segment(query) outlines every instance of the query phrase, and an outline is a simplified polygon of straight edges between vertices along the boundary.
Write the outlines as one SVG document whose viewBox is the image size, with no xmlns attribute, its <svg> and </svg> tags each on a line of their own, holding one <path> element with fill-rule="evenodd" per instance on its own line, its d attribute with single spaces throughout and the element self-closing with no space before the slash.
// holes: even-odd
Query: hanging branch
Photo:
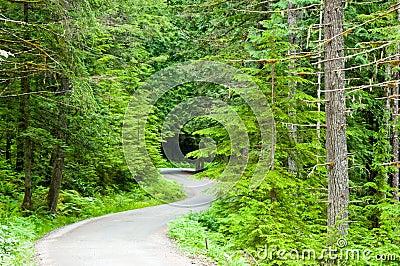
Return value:
<svg viewBox="0 0 400 266">
<path fill-rule="evenodd" d="M 237 62 L 244 63 L 257 62 L 267 64 L 274 64 L 278 62 L 282 62 L 287 61 L 301 59 L 305 58 L 309 58 L 313 56 L 318 55 L 318 53 L 308 53 L 302 56 L 292 56 L 279 59 L 248 59 L 230 60 L 226 60 L 229 62 Z"/>
<path fill-rule="evenodd" d="M 322 54 L 322 52 L 309 52 L 304 55 L 300 55 L 292 56 L 284 58 L 276 59 L 249 59 L 229 60 L 226 61 L 230 62 L 239 62 L 243 63 L 256 62 L 270 64 L 292 60 L 302 59 L 307 58 L 312 58 L 318 56 Z M 393 60 L 388 60 L 397 55 L 393 55 L 388 57 L 377 60 L 363 65 L 346 68 L 334 71 L 341 71 L 350 70 L 374 64 L 393 63 L 397 63 Z M 373 52 L 374 51 L 382 49 L 392 44 L 392 41 L 388 41 L 381 45 L 382 46 L 377 47 L 357 53 L 338 58 L 341 59 L 349 59 L 361 55 Z M 318 62 L 311 63 L 311 65 L 319 65 L 326 62 L 333 60 L 331 59 L 326 59 L 324 60 L 318 60 Z M 303 53 L 298 53 L 301 54 Z"/>
<path fill-rule="evenodd" d="M 378 164 L 378 166 L 394 166 L 398 168 L 400 168 L 400 161 L 394 161 L 396 162 L 392 162 L 386 163 Z"/>
<path fill-rule="evenodd" d="M 7 95 L 0 95 L 0 99 L 1 98 L 18 97 L 23 96 L 37 94 L 62 94 L 68 92 L 73 92 L 73 90 L 65 90 L 61 91 L 57 91 L 55 92 L 49 91 L 38 91 L 23 93 Z"/>
<path fill-rule="evenodd" d="M 384 99 L 388 99 L 397 100 L 397 99 L 400 95 L 400 94 L 394 94 L 392 95 L 388 95 L 384 97 L 374 98 L 377 100 Z"/>
<path fill-rule="evenodd" d="M 45 100 L 56 103 L 60 105 L 64 105 L 65 106 L 70 107 L 76 110 L 81 110 L 81 108 L 64 102 L 58 101 L 55 100 L 48 97 L 41 96 L 40 94 L 37 94 L 33 96 L 39 97 Z M 63 93 L 62 91 L 61 93 Z"/>
<path fill-rule="evenodd" d="M 379 83 L 366 85 L 357 86 L 344 88 L 345 89 L 327 90 L 323 90 L 323 92 L 339 91 L 350 90 L 349 94 L 350 93 L 358 90 L 367 89 L 365 88 L 381 87 L 388 86 L 392 87 L 396 85 L 396 84 L 400 84 L 400 80 L 394 80 L 390 81 L 387 81 Z"/>
<path fill-rule="evenodd" d="M 9 0 L 10 2 L 19 3 L 41 3 L 45 1 L 43 0 Z"/>
<path fill-rule="evenodd" d="M 32 24 L 27 22 L 14 20 L 2 16 L 1 18 L 0 16 L 0 22 L 11 23 L 22 26 L 26 27 L 27 26 L 43 30 L 48 32 L 55 36 L 62 37 L 62 38 L 66 37 L 50 29 L 45 27 L 44 25 L 38 24 Z M 0 30 L 7 32 L 10 32 L 6 30 L 8 29 L 3 28 L 0 28 Z"/>
<path fill-rule="evenodd" d="M 282 13 L 282 14 L 293 11 L 297 11 L 306 9 L 310 9 L 312 8 L 321 6 L 321 4 L 312 4 L 310 5 L 301 7 L 282 10 L 261 11 L 253 10 L 234 9 L 232 9 L 233 11 L 249 13 L 265 14 L 278 13 Z"/>
<path fill-rule="evenodd" d="M 329 163 L 318 164 L 314 165 L 311 171 L 307 176 L 308 177 L 309 177 L 313 174 L 317 167 L 321 167 L 324 166 L 324 167 L 328 166 L 332 167 L 334 164 L 334 162 L 327 162 Z"/>
<path fill-rule="evenodd" d="M 252 7 L 265 4 L 268 3 L 274 3 L 274 0 L 266 0 L 268 1 L 263 1 L 253 4 L 249 5 L 248 7 Z"/>
<path fill-rule="evenodd" d="M 321 45 L 323 44 L 324 45 L 341 36 L 346 36 L 351 32 L 369 23 L 373 22 L 378 19 L 390 14 L 400 9 L 400 5 L 398 2 L 390 7 L 389 8 L 387 12 L 380 14 L 377 16 L 362 23 L 348 29 L 330 38 L 325 40 Z"/>
<path fill-rule="evenodd" d="M 349 55 L 342 57 L 338 58 L 341 59 L 345 59 L 345 60 L 353 57 L 365 54 L 370 53 L 376 50 L 378 50 L 384 48 L 393 43 L 390 41 L 378 47 L 373 48 L 365 51 Z M 321 61 L 321 63 L 323 63 L 328 62 L 334 60 L 332 59 L 326 59 Z M 312 63 L 312 65 L 314 65 L 318 64 L 318 62 L 316 63 Z"/>
<path fill-rule="evenodd" d="M 317 125 L 319 124 L 292 124 L 294 123 L 281 122 L 281 124 L 286 125 L 292 125 L 302 127 L 318 127 L 318 126 L 322 127 L 326 127 L 326 125 L 321 124 Z"/>
<path fill-rule="evenodd" d="M 351 3 L 354 4 L 362 5 L 369 4 L 384 3 L 387 1 L 383 0 L 377 0 L 379 1 L 374 1 L 362 2 L 358 2 L 356 1 Z"/>
<path fill-rule="evenodd" d="M 400 54 L 395 54 L 397 55 L 392 55 L 372 62 L 361 65 L 354 66 L 347 68 L 343 69 L 343 71 L 353 70 L 356 69 L 369 66 L 375 64 L 382 64 L 386 63 L 391 64 L 395 64 L 396 62 L 396 60 L 389 60 L 392 58 L 399 55 Z"/>
</svg>

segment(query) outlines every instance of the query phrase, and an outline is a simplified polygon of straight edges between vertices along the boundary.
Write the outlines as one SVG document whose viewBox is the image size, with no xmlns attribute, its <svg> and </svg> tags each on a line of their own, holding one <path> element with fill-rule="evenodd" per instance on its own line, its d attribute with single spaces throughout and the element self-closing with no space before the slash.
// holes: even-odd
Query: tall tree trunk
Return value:
<svg viewBox="0 0 400 266">
<path fill-rule="evenodd" d="M 271 101 L 272 115 L 274 115 L 275 101 L 275 66 L 276 65 L 272 64 L 271 75 Z M 272 141 L 271 146 L 271 165 L 270 169 L 273 170 L 275 169 L 275 154 L 276 148 L 275 141 Z M 274 136 L 275 136 L 275 125 L 273 122 L 271 125 L 271 135 Z"/>
<path fill-rule="evenodd" d="M 322 85 L 322 62 L 321 64 L 322 58 L 322 48 L 319 44 L 318 48 L 318 52 L 319 54 L 318 58 L 317 71 L 318 72 L 317 77 L 318 88 L 317 91 L 317 110 L 318 114 L 317 127 L 318 148 L 317 157 L 317 164 L 319 164 L 320 157 L 319 156 L 321 155 L 319 151 L 321 150 L 321 123 L 320 119 L 321 107 Z M 323 34 L 322 30 L 323 24 L 323 1 L 325 0 L 320 0 L 321 7 L 319 12 L 318 43 L 321 44 L 322 42 Z"/>
<path fill-rule="evenodd" d="M 33 205 L 32 200 L 32 174 L 31 176 L 32 168 L 32 142 L 30 136 L 26 135 L 24 145 L 24 160 L 25 188 L 23 203 L 22 205 L 25 210 L 31 210 Z M 30 81 L 28 77 L 21 77 L 21 88 L 25 94 L 21 100 L 23 113 L 22 114 L 21 128 L 25 133 L 29 126 L 30 118 L 30 98 L 29 94 L 30 90 Z M 27 2 L 23 4 L 24 21 L 28 22 L 28 4 Z M 29 39 L 29 34 L 27 31 L 25 39 Z"/>
<path fill-rule="evenodd" d="M 332 245 L 336 242 L 337 234 L 342 235 L 347 235 L 348 223 L 349 186 L 348 169 L 347 144 L 346 135 L 346 106 L 345 83 L 344 62 L 344 39 L 342 34 L 344 17 L 343 12 L 342 0 L 325 0 L 324 21 L 325 46 L 324 83 L 326 95 L 326 145 L 328 168 L 328 244 Z"/>
<path fill-rule="evenodd" d="M 6 139 L 5 154 L 5 158 L 7 162 L 7 163 L 11 165 L 12 161 L 11 163 L 11 148 L 12 140 L 12 136 L 10 131 L 7 131 L 6 135 Z"/>
<path fill-rule="evenodd" d="M 30 137 L 26 137 L 25 144 L 24 164 L 25 182 L 25 189 L 23 203 L 23 208 L 26 210 L 31 210 L 33 205 L 32 196 L 32 174 L 31 176 L 32 168 L 32 144 L 31 139 Z"/>
<path fill-rule="evenodd" d="M 288 85 L 289 89 L 289 110 L 288 114 L 289 118 L 289 122 L 290 121 L 294 123 L 289 123 L 288 127 L 289 131 L 290 142 L 294 144 L 290 146 L 295 146 L 297 142 L 297 128 L 295 124 L 296 118 L 295 120 L 296 112 L 295 113 L 296 107 L 293 100 L 293 97 L 296 93 L 296 82 L 290 81 Z M 289 43 L 294 46 L 296 43 L 296 35 L 293 31 L 297 23 L 296 15 L 296 11 L 293 10 L 294 7 L 292 2 L 288 2 L 288 27 L 291 32 L 289 34 Z M 296 155 L 295 148 L 294 151 L 289 151 L 288 158 L 288 169 L 290 173 L 297 174 L 297 167 L 295 159 Z M 289 57 L 296 53 L 296 48 L 290 48 L 289 53 Z M 290 62 L 289 67 L 290 73 L 294 68 L 294 62 Z M 289 74 L 293 77 L 293 72 Z"/>
<path fill-rule="evenodd" d="M 11 118 L 12 114 L 15 114 L 14 105 L 19 102 L 15 102 L 12 98 L 7 101 L 7 108 L 9 113 L 7 116 L 7 124 L 8 124 L 6 133 L 6 137 L 5 156 L 6 161 L 11 167 L 12 163 L 12 153 L 11 149 L 12 145 L 12 141 L 15 136 L 15 131 L 13 130 L 11 125 L 15 122 L 14 118 Z"/>
<path fill-rule="evenodd" d="M 394 124 L 396 124 L 398 120 L 399 109 L 398 102 L 399 89 L 399 85 L 398 82 L 395 86 L 393 94 L 396 95 L 394 100 L 393 101 L 393 120 Z M 397 128 L 394 128 L 393 133 L 393 140 L 392 144 L 393 148 L 394 161 L 399 161 L 399 138 Z M 399 171 L 397 168 L 393 175 L 392 183 L 392 187 L 394 188 L 393 194 L 393 198 L 398 201 L 399 201 Z M 394 74 L 394 80 L 398 80 L 400 77 L 399 71 L 397 69 Z M 397 10 L 397 19 L 399 23 L 400 21 L 400 10 Z M 397 50 L 400 51 L 400 45 Z M 400 5 L 400 1 L 396 4 Z"/>
<path fill-rule="evenodd" d="M 19 102 L 19 115 L 17 123 L 17 127 L 16 148 L 15 169 L 15 171 L 20 172 L 24 171 L 24 146 L 25 140 L 23 136 L 23 134 L 26 130 L 26 117 L 24 116 L 25 108 L 25 104 L 26 100 L 25 97 L 20 97 Z M 21 78 L 21 87 L 23 90 L 23 86 L 22 84 L 24 83 Z"/>
<path fill-rule="evenodd" d="M 399 142 L 398 129 L 394 127 L 393 133 L 393 137 L 392 142 L 394 161 L 397 162 L 399 161 Z M 393 198 L 398 201 L 399 201 L 399 190 L 398 192 L 399 184 L 399 169 L 395 169 L 397 170 L 393 173 L 392 183 L 392 187 L 394 188 L 393 194 Z M 397 123 L 399 111 L 397 95 L 396 97 L 393 101 L 393 123 L 395 124 Z M 394 96 L 399 94 L 399 86 L 397 83 L 393 91 Z M 394 77 L 395 80 L 399 79 L 399 73 L 400 72 L 396 71 Z"/>
<path fill-rule="evenodd" d="M 60 125 L 57 131 L 57 136 L 59 143 L 56 145 L 53 159 L 54 163 L 53 169 L 51 177 L 50 187 L 47 199 L 47 202 L 50 212 L 55 213 L 57 209 L 58 200 L 61 187 L 64 166 L 65 156 L 65 150 L 63 146 L 67 139 L 67 133 L 68 121 L 66 113 L 62 113 L 62 106 L 59 107 L 60 112 L 59 119 Z M 65 78 L 61 78 L 61 91 L 67 91 L 69 87 L 69 81 Z"/>
<path fill-rule="evenodd" d="M 58 200 L 61 186 L 63 170 L 64 167 L 65 151 L 61 144 L 57 144 L 55 150 L 55 156 L 54 165 L 51 177 L 50 189 L 48 194 L 47 201 L 48 206 L 50 212 L 55 213 L 57 209 Z M 61 134 L 65 135 L 65 132 Z M 66 137 L 61 137 L 64 138 Z"/>
<path fill-rule="evenodd" d="M 22 206 L 26 210 L 31 210 L 33 205 L 32 200 L 32 173 L 31 175 L 32 169 L 32 141 L 29 135 L 24 136 L 24 146 L 23 155 L 24 153 L 23 162 L 23 167 L 25 176 L 25 180 L 24 182 L 25 186 L 25 190 L 23 202 Z M 20 127 L 23 128 L 25 133 L 29 126 L 30 120 L 30 96 L 25 94 L 22 98 L 24 110 L 22 115 L 24 125 Z M 24 77 L 21 81 L 22 88 L 25 93 L 29 93 L 30 89 L 30 82 L 28 78 Z"/>
</svg>

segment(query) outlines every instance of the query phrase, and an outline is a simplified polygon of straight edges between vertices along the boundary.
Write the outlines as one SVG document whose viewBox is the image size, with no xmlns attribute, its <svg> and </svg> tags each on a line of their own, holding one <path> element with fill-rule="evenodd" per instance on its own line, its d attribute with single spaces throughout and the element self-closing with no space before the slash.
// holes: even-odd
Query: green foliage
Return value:
<svg viewBox="0 0 400 266">
<path fill-rule="evenodd" d="M 232 244 L 232 250 L 247 250 L 255 259 L 258 252 L 267 245 L 288 250 L 314 249 L 320 251 L 326 247 L 326 228 L 327 188 L 325 160 L 324 103 L 318 99 L 318 73 L 317 60 L 323 48 L 320 41 L 319 8 L 314 8 L 320 1 L 290 1 L 297 9 L 295 29 L 289 29 L 287 22 L 288 0 L 253 3 L 235 1 L 226 1 L 201 4 L 197 1 L 171 1 L 176 9 L 182 8 L 185 15 L 177 19 L 177 25 L 193 35 L 199 40 L 191 51 L 196 56 L 204 54 L 206 58 L 230 63 L 249 74 L 262 89 L 272 105 L 276 128 L 276 146 L 273 171 L 265 172 L 265 180 L 258 188 L 252 191 L 248 188 L 259 154 L 257 150 L 259 138 L 252 114 L 244 103 L 236 102 L 230 98 L 223 100 L 238 108 L 246 125 L 251 144 L 245 176 L 233 188 L 214 204 L 206 214 L 211 224 L 197 222 L 209 230 L 220 233 Z M 387 61 L 398 53 L 398 31 L 397 12 L 387 12 L 388 2 L 383 4 L 348 2 L 345 9 L 346 30 L 345 34 L 346 55 L 347 103 L 348 110 L 347 129 L 351 193 L 349 246 L 364 250 L 370 248 L 376 254 L 386 254 L 397 253 L 398 235 L 397 209 L 399 205 L 391 200 L 390 180 L 394 170 L 384 164 L 392 161 L 391 136 L 396 127 L 385 101 L 386 97 L 394 92 L 394 84 L 387 86 L 367 86 L 394 79 L 392 75 L 398 69 Z M 224 170 L 231 153 L 229 139 L 221 126 L 209 122 L 207 126 L 191 132 L 201 137 L 212 136 L 217 144 L 217 165 L 197 175 L 217 179 Z M 275 257 L 269 260 L 258 260 L 259 265 L 320 265 L 327 261 L 283 261 Z M 344 265 L 376 265 L 380 264 L 396 265 L 393 261 L 384 262 L 363 260 L 353 261 L 340 262 Z M 296 164 L 296 173 L 289 173 L 288 156 L 293 156 Z M 199 149 L 188 154 L 197 158 L 205 155 L 205 151 Z M 289 129 L 291 123 L 297 124 L 295 140 Z M 295 43 L 289 42 L 290 33 L 295 35 Z M 288 53 L 297 52 L 293 58 L 289 58 Z M 319 76 L 320 84 L 323 89 L 323 77 Z M 322 125 L 321 129 L 316 130 L 315 124 Z M 201 241 L 202 235 L 196 241 Z"/>
<path fill-rule="evenodd" d="M 7 220 L 0 222 L 0 261 L 1 265 L 9 266 L 10 265 L 35 265 L 31 259 L 34 252 L 32 242 L 34 240 L 36 227 L 34 223 L 32 223 L 31 219 L 22 217 L 15 217 L 15 216 Z"/>
<path fill-rule="evenodd" d="M 236 254 L 231 254 L 235 252 L 231 248 L 231 244 L 226 240 L 222 234 L 211 230 L 202 223 L 208 223 L 204 215 L 191 214 L 191 215 L 179 219 L 174 221 L 169 224 L 170 228 L 168 234 L 179 244 L 183 251 L 192 255 L 205 255 L 213 259 L 221 265 L 227 265 L 231 266 L 240 265 L 247 265 L 243 259 Z"/>
<path fill-rule="evenodd" d="M 196 96 L 213 97 L 229 104 L 242 119 L 249 137 L 248 165 L 241 180 L 214 204 L 209 212 L 189 216 L 171 224 L 171 235 L 192 252 L 210 256 L 223 265 L 245 265 L 255 259 L 260 250 L 269 245 L 288 250 L 309 248 L 321 251 L 325 247 L 327 195 L 323 98 L 318 98 L 324 85 L 318 61 L 322 53 L 322 28 L 319 24 L 319 0 L 290 0 L 296 11 L 296 26 L 288 25 L 288 0 L 263 1 L 127 0 L 81 0 L 73 1 L 47 0 L 40 3 L 28 1 L 28 14 L 24 14 L 21 1 L 2 1 L 0 23 L 1 36 L 0 45 L 0 219 L 0 264 L 29 265 L 30 252 L 22 253 L 35 238 L 55 227 L 89 217 L 158 203 L 136 185 L 146 176 L 150 181 L 144 184 L 146 191 L 167 202 L 182 199 L 183 193 L 176 183 L 163 180 L 150 164 L 160 167 L 174 164 L 163 159 L 161 130 L 163 121 L 174 106 Z M 369 248 L 377 254 L 398 253 L 399 229 L 399 203 L 391 200 L 393 189 L 389 186 L 395 168 L 386 166 L 392 159 L 391 135 L 399 127 L 390 114 L 391 97 L 386 105 L 387 96 L 395 93 L 392 75 L 399 70 L 398 51 L 400 40 L 397 12 L 391 8 L 392 2 L 373 2 L 347 1 L 345 9 L 345 41 L 347 101 L 347 131 L 351 193 L 349 247 L 362 249 Z M 196 83 L 183 84 L 169 91 L 158 100 L 146 122 L 145 147 L 131 151 L 132 160 L 128 168 L 124 157 L 121 134 L 125 110 L 131 98 L 150 75 L 171 64 L 193 59 L 208 59 L 228 63 L 251 75 L 271 104 L 275 122 L 276 139 L 274 169 L 265 173 L 265 180 L 254 191 L 248 188 L 260 154 L 260 130 L 251 108 L 234 91 L 214 84 Z M 188 122 L 180 132 L 186 157 L 198 158 L 216 156 L 205 171 L 196 175 L 218 179 L 233 154 L 227 129 L 237 126 L 234 121 L 227 121 L 226 127 L 209 117 L 199 117 Z M 19 169 L 15 170 L 17 160 L 21 159 L 21 144 L 28 136 L 33 142 L 33 171 L 34 209 L 30 212 L 21 213 L 19 206 L 23 197 L 24 173 Z M 58 215 L 48 215 L 45 204 L 58 145 L 65 150 L 65 163 Z M 275 256 L 268 260 L 259 259 L 259 265 L 308 265 L 315 262 L 283 261 Z M 216 150 L 200 148 L 198 144 L 205 137 L 210 137 L 216 142 Z M 380 265 L 377 261 L 361 260 L 347 265 Z M 31 94 L 28 98 L 22 84 L 24 79 L 28 81 Z M 147 103 L 143 103 L 134 112 L 140 118 Z M 289 169 L 288 157 L 294 159 L 296 171 Z M 152 161 L 144 160 L 143 153 L 148 153 Z M 298 125 L 294 134 L 290 127 L 291 123 Z M 62 126 L 61 118 L 66 118 L 68 126 Z M 209 249 L 205 250 L 205 239 L 209 240 Z M 59 137 L 60 132 L 65 133 L 65 139 Z M 180 115 L 189 115 L 183 110 Z"/>
</svg>

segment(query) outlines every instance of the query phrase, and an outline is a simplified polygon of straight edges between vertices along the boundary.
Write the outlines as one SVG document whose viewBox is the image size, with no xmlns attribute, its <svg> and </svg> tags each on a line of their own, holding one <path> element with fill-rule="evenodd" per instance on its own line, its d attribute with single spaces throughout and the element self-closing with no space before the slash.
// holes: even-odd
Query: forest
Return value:
<svg viewBox="0 0 400 266">
<path fill-rule="evenodd" d="M 177 135 L 182 153 L 191 160 L 205 160 L 205 168 L 193 176 L 225 181 L 223 176 L 241 174 L 230 189 L 216 186 L 220 194 L 207 211 L 182 217 L 170 223 L 169 235 L 189 254 L 207 256 L 220 265 L 400 265 L 399 149 L 400 17 L 400 2 L 393 0 L 165 0 L 0 0 L 0 265 L 34 265 L 34 241 L 54 229 L 89 217 L 176 201 L 185 196 L 178 184 L 162 179 L 156 168 L 196 166 L 169 156 L 162 146 Z M 256 104 L 268 106 L 269 115 L 263 117 L 240 92 L 217 83 L 195 80 L 181 83 L 164 93 L 152 104 L 134 98 L 153 76 L 188 62 L 214 62 L 245 74 L 260 90 L 260 96 L 248 95 Z M 125 152 L 124 126 L 130 123 L 126 118 L 127 110 L 138 117 L 148 112 L 143 130 L 144 146 Z M 206 109 L 194 100 L 214 98 L 221 113 L 227 105 L 236 113 L 240 121 L 207 115 L 194 116 L 195 111 L 182 108 L 182 103 Z M 164 120 L 190 117 L 178 131 L 171 126 L 164 129 Z M 230 134 L 232 128 L 241 128 L 246 136 L 246 146 L 234 147 L 243 134 Z M 150 186 L 144 189 L 140 179 L 150 177 L 157 192 Z M 237 158 L 245 158 L 245 165 L 231 164 Z M 264 138 L 264 130 L 268 131 L 269 141 Z M 261 178 L 253 185 L 255 175 Z"/>
</svg>

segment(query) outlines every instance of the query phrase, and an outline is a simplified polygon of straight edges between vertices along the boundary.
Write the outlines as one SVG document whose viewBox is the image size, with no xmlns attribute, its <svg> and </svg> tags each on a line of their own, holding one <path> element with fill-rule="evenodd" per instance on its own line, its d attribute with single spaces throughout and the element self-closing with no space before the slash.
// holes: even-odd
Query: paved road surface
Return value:
<svg viewBox="0 0 400 266">
<path fill-rule="evenodd" d="M 173 179 L 183 184 L 187 195 L 187 199 L 175 203 L 162 205 L 118 213 L 95 218 L 76 223 L 53 231 L 37 242 L 36 247 L 37 260 L 39 265 L 54 266 L 79 266 L 83 265 L 104 266 L 132 265 L 149 266 L 170 266 L 203 265 L 178 253 L 166 236 L 168 222 L 180 216 L 192 212 L 197 212 L 207 208 L 213 196 L 199 193 L 213 185 L 210 181 L 191 180 L 188 173 L 182 169 L 163 169 L 162 173 L 166 178 Z"/>
</svg>

